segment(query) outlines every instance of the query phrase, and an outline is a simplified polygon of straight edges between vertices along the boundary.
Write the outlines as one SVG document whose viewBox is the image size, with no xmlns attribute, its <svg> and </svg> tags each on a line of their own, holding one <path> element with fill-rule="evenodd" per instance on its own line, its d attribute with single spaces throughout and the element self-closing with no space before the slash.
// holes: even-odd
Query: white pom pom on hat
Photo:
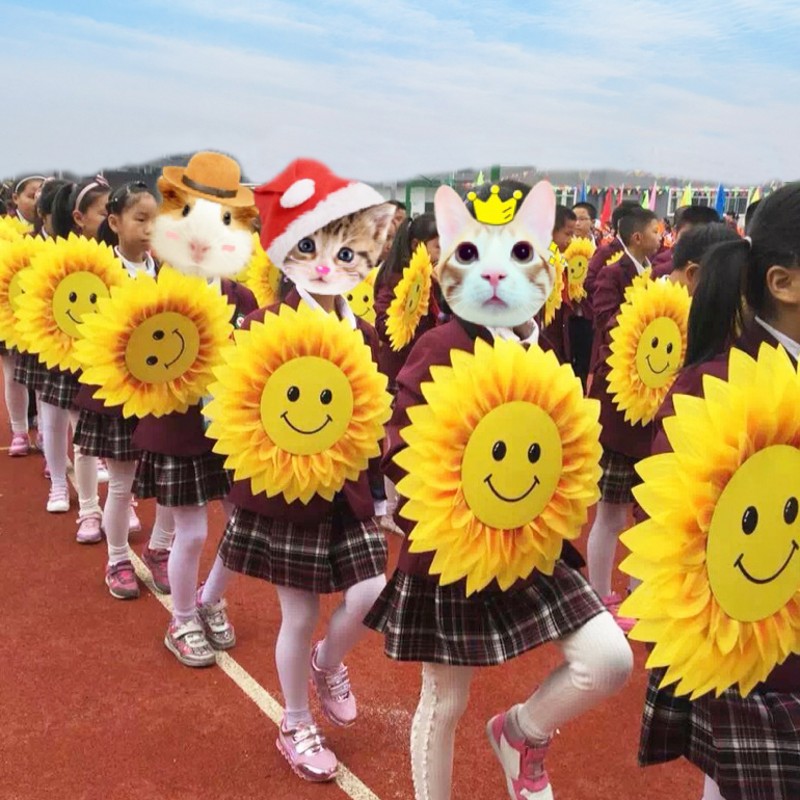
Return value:
<svg viewBox="0 0 800 800">
<path fill-rule="evenodd" d="M 310 178 L 303 178 L 296 181 L 281 195 L 280 202 L 281 207 L 289 209 L 298 207 L 314 196 L 316 185 L 314 180 Z"/>
</svg>

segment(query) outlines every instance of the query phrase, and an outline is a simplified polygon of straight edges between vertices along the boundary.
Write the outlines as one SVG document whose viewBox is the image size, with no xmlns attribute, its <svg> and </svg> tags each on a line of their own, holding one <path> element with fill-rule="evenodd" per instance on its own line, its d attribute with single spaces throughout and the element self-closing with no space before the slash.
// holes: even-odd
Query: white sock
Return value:
<svg viewBox="0 0 800 800">
<path fill-rule="evenodd" d="M 218 554 L 217 554 L 211 570 L 201 592 L 201 601 L 203 604 L 210 603 L 216 603 L 223 598 L 228 586 L 237 573 L 226 567 Z"/>
<path fill-rule="evenodd" d="M 282 620 L 276 643 L 275 655 L 278 674 L 284 699 L 284 707 L 287 713 L 309 713 L 309 694 L 310 660 L 312 645 L 312 638 L 319 616 L 319 595 L 310 592 L 283 586 L 276 586 L 279 601 L 281 609 Z"/>
<path fill-rule="evenodd" d="M 173 513 L 171 508 L 156 504 L 155 518 L 148 546 L 152 550 L 168 550 L 172 545 L 174 537 L 175 527 L 175 522 Z"/>
<path fill-rule="evenodd" d="M 611 580 L 618 538 L 625 529 L 632 504 L 613 504 L 601 500 L 597 506 L 596 516 L 588 538 L 587 554 L 589 582 L 602 599 L 611 594 Z"/>
<path fill-rule="evenodd" d="M 107 464 L 109 477 L 107 498 L 103 512 L 103 527 L 107 540 L 108 558 L 110 565 L 128 559 L 129 513 L 131 498 L 131 489 L 135 475 L 136 467 L 136 462 L 131 462 L 108 459 Z"/>
<path fill-rule="evenodd" d="M 13 434 L 26 434 L 28 430 L 28 411 L 29 397 L 27 387 L 13 380 L 17 358 L 15 354 L 9 354 L 1 357 L 4 381 L 4 391 L 5 401 Z"/>
<path fill-rule="evenodd" d="M 168 574 L 173 605 L 173 618 L 182 623 L 186 622 L 196 617 L 196 596 L 200 558 L 203 546 L 207 537 L 208 521 L 206 506 L 179 506 L 172 509 L 175 520 L 175 538 L 168 562 Z"/>
<path fill-rule="evenodd" d="M 531 741 L 546 741 L 559 726 L 589 710 L 621 689 L 633 669 L 633 655 L 626 638 L 610 614 L 604 611 L 593 618 L 581 628 L 556 643 L 565 657 L 565 663 L 550 674 L 535 693 L 524 704 L 517 706 L 516 721 L 525 738 Z"/>
<path fill-rule="evenodd" d="M 413 782 L 416 800 L 450 800 L 453 764 L 454 741 L 457 725 L 468 704 L 473 668 L 469 667 L 422 663 L 422 685 L 419 703 L 412 721 L 410 746 Z"/>
<path fill-rule="evenodd" d="M 74 467 L 75 481 L 79 499 L 79 520 L 94 515 L 100 516 L 102 512 L 99 502 L 97 468 L 97 457 L 84 455 L 78 446 L 74 446 Z M 79 419 L 79 412 L 70 410 L 68 413 L 74 435 Z"/>
<path fill-rule="evenodd" d="M 345 657 L 368 630 L 363 623 L 364 618 L 373 605 L 386 584 L 385 575 L 379 575 L 356 584 L 345 591 L 343 600 L 331 617 L 326 634 L 317 653 L 317 666 L 326 670 L 335 669 L 343 662 Z"/>
<path fill-rule="evenodd" d="M 705 775 L 703 800 L 726 800 L 721 793 L 719 788 L 715 781 L 710 776 Z"/>
<path fill-rule="evenodd" d="M 43 443 L 46 462 L 50 472 L 52 489 L 67 489 L 66 469 L 67 455 L 67 436 L 69 424 L 69 411 L 42 401 L 41 405 L 39 421 L 43 438 Z"/>
</svg>

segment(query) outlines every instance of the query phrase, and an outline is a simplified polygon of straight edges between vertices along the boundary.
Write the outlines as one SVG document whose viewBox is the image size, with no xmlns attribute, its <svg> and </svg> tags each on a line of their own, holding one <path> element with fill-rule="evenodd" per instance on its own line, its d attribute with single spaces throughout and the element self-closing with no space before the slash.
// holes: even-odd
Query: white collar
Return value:
<svg viewBox="0 0 800 800">
<path fill-rule="evenodd" d="M 646 259 L 644 264 L 640 263 L 630 252 L 622 239 L 618 237 L 625 253 L 631 260 L 634 264 L 637 274 L 638 275 L 642 275 L 646 269 L 651 267 L 650 259 Z"/>
<path fill-rule="evenodd" d="M 513 329 L 505 327 L 487 327 L 494 340 L 501 339 L 507 341 L 520 342 L 518 343 L 533 345 L 537 344 L 540 332 L 539 327 L 535 319 L 531 320 L 533 324 L 533 330 L 530 336 L 524 340 L 520 339 Z"/>
<path fill-rule="evenodd" d="M 795 361 L 800 361 L 800 343 L 796 342 L 757 316 L 755 316 L 755 320 L 761 327 L 772 335 L 789 353 L 793 357 Z"/>
<path fill-rule="evenodd" d="M 356 318 L 352 310 L 342 296 L 335 296 L 335 309 L 340 319 L 347 320 L 353 330 L 357 329 L 357 323 Z M 318 310 L 323 313 L 325 312 L 321 305 L 315 300 L 313 296 L 300 286 L 296 285 L 297 292 L 303 301 L 313 309 Z"/>
<path fill-rule="evenodd" d="M 217 277 L 213 277 L 207 281 L 208 285 L 214 289 L 220 294 L 222 293 L 221 282 L 221 278 Z"/>
<path fill-rule="evenodd" d="M 117 256 L 128 273 L 130 277 L 134 277 L 141 272 L 145 272 L 153 278 L 155 275 L 155 262 L 151 255 L 147 253 L 144 262 L 133 262 L 128 259 L 122 254 L 117 245 L 114 249 Z"/>
<path fill-rule="evenodd" d="M 21 213 L 18 208 L 15 211 L 16 215 L 19 220 L 27 225 L 31 224 Z"/>
</svg>

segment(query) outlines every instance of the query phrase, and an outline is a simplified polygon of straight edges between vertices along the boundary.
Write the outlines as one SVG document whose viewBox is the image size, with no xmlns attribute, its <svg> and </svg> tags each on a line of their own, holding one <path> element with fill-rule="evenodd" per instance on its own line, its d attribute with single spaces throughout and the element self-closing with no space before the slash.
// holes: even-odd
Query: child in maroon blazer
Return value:
<svg viewBox="0 0 800 800">
<path fill-rule="evenodd" d="M 703 377 L 709 375 L 726 380 L 730 348 L 737 347 L 755 358 L 762 343 L 784 347 L 795 363 L 800 353 L 800 293 L 796 276 L 800 263 L 800 182 L 784 186 L 765 199 L 750 233 L 751 242 L 734 235 L 710 251 L 703 262 L 690 313 L 686 364 L 653 422 L 656 433 L 652 453 L 663 453 L 671 450 L 662 422 L 674 413 L 673 397 L 678 394 L 703 397 Z M 642 726 L 639 761 L 643 766 L 685 757 L 705 774 L 704 800 L 755 800 L 800 797 L 800 657 L 793 654 L 744 699 L 736 688 L 727 689 L 719 698 L 709 693 L 695 700 L 675 696 L 674 687 L 658 689 L 666 670 L 657 668 L 651 672 Z"/>
<path fill-rule="evenodd" d="M 212 572 L 244 573 L 275 584 L 283 618 L 276 645 L 277 668 L 284 699 L 284 711 L 276 744 L 294 772 L 305 780 L 319 782 L 334 779 L 338 762 L 311 714 L 309 703 L 310 678 L 328 721 L 343 728 L 356 722 L 357 708 L 344 658 L 367 631 L 362 620 L 385 584 L 386 542 L 374 519 L 386 512 L 383 480 L 377 459 L 354 480 L 348 481 L 331 502 L 317 495 L 307 504 L 285 501 L 282 496 L 253 495 L 250 480 L 236 481 L 229 498 L 234 507 Z M 368 185 L 339 178 L 317 161 L 299 160 L 254 192 L 262 221 L 261 240 L 270 258 L 295 286 L 283 302 L 294 308 L 304 304 L 321 313 L 334 313 L 360 333 L 378 363 L 378 339 L 372 326 L 355 316 L 342 297 L 364 279 L 379 255 L 396 209 Z M 320 595 L 343 591 L 344 599 L 332 615 L 324 638 L 314 645 L 312 639 L 319 615 Z M 265 319 L 267 310 L 262 309 L 245 320 L 245 326 Z"/>
<path fill-rule="evenodd" d="M 595 323 L 595 340 L 599 342 L 599 353 L 589 394 L 600 401 L 601 442 L 603 446 L 601 496 L 588 541 L 588 564 L 590 581 L 625 631 L 629 630 L 633 622 L 618 617 L 619 596 L 612 591 L 611 580 L 618 535 L 625 529 L 633 503 L 632 488 L 638 480 L 634 468 L 637 461 L 648 455 L 652 436 L 650 426 L 630 425 L 612 401 L 607 379 L 609 371 L 607 359 L 610 354 L 611 335 L 628 286 L 649 267 L 649 259 L 659 248 L 658 220 L 653 212 L 637 206 L 629 211 L 619 222 L 619 234 L 625 253 L 619 261 L 606 266 L 599 272 L 592 300 Z"/>
</svg>

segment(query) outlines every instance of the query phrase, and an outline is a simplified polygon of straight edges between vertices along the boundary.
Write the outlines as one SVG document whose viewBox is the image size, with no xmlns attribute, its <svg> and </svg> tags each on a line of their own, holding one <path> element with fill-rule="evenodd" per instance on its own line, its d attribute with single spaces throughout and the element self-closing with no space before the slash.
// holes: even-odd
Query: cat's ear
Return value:
<svg viewBox="0 0 800 800">
<path fill-rule="evenodd" d="M 386 239 L 396 212 L 396 207 L 390 203 L 385 203 L 365 209 L 362 213 L 364 218 L 372 228 L 374 239 L 382 247 Z"/>
<path fill-rule="evenodd" d="M 516 214 L 515 221 L 519 221 L 535 236 L 537 245 L 547 247 L 551 243 L 555 221 L 556 201 L 554 190 L 549 181 L 540 181 L 529 192 Z"/>
<path fill-rule="evenodd" d="M 434 206 L 436 225 L 440 241 L 440 248 L 442 253 L 449 252 L 452 245 L 465 228 L 474 222 L 462 199 L 455 190 L 448 186 L 443 185 L 437 189 L 434 199 Z"/>
</svg>

